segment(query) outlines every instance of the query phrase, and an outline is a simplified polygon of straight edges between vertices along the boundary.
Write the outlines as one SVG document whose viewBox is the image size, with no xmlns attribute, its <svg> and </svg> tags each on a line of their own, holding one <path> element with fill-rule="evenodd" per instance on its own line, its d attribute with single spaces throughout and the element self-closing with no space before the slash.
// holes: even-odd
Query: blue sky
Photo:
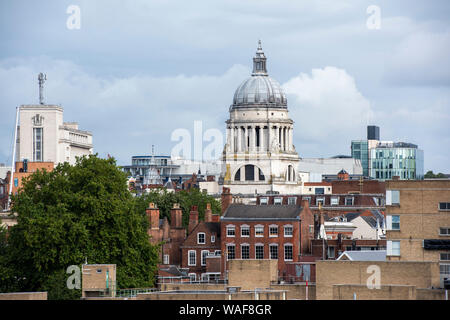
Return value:
<svg viewBox="0 0 450 320">
<path fill-rule="evenodd" d="M 338 154 L 350 154 L 350 140 L 365 138 L 367 124 L 379 125 L 382 140 L 404 141 L 418 144 L 425 154 L 425 169 L 450 173 L 450 26 L 449 21 L 450 1 L 291 1 L 287 0 L 217 1 L 165 1 L 161 0 L 109 1 L 8 1 L 0 1 L 0 162 L 10 162 L 15 109 L 19 104 L 38 103 L 37 73 L 47 73 L 45 96 L 46 103 L 61 104 L 64 108 L 64 121 L 79 121 L 80 128 L 91 131 L 94 136 L 94 149 L 101 156 L 114 155 L 120 164 L 129 164 L 132 155 L 150 154 L 153 143 L 158 154 L 169 154 L 176 142 L 170 141 L 171 133 L 179 127 L 193 131 L 194 120 L 203 120 L 203 129 L 217 128 L 223 131 L 234 92 L 238 85 L 249 76 L 258 39 L 262 40 L 270 75 L 282 84 L 287 94 L 290 114 L 294 121 L 294 144 L 301 157 L 326 157 Z M 77 4 L 81 11 L 81 28 L 73 31 L 67 28 L 67 7 Z M 370 15 L 366 11 L 371 4 L 381 9 L 381 29 L 369 30 L 365 24 Z"/>
</svg>

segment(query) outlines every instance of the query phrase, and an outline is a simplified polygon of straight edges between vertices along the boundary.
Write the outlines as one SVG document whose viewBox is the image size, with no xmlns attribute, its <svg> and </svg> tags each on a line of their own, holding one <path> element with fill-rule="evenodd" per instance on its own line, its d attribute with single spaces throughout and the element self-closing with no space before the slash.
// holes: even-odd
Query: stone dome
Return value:
<svg viewBox="0 0 450 320">
<path fill-rule="evenodd" d="M 266 107 L 287 108 L 287 99 L 279 83 L 272 78 L 268 76 L 266 68 L 266 57 L 265 57 L 261 47 L 261 43 L 260 40 L 256 54 L 256 55 L 253 59 L 253 72 L 250 78 L 246 79 L 237 89 L 234 95 L 232 109 L 259 106 Z"/>
</svg>

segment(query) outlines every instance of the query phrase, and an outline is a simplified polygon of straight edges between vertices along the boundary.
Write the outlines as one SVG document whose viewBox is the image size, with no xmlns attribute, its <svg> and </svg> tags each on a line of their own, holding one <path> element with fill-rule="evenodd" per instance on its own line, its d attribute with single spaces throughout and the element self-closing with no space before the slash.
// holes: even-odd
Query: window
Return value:
<svg viewBox="0 0 450 320">
<path fill-rule="evenodd" d="M 205 233 L 197 233 L 197 244 L 205 244 Z"/>
<path fill-rule="evenodd" d="M 400 256 L 400 241 L 387 241 L 387 255 L 390 256 Z"/>
<path fill-rule="evenodd" d="M 167 264 L 165 265 L 169 264 L 169 255 L 165 254 L 167 255 L 164 255 L 163 262 L 163 264 Z"/>
<path fill-rule="evenodd" d="M 450 253 L 440 253 L 440 261 L 450 261 Z"/>
<path fill-rule="evenodd" d="M 315 194 L 319 195 L 323 195 L 324 193 L 324 188 L 315 188 Z"/>
<path fill-rule="evenodd" d="M 274 200 L 274 204 L 277 205 L 281 205 L 282 203 L 282 198 L 280 197 L 275 197 Z"/>
<path fill-rule="evenodd" d="M 296 199 L 298 198 L 294 197 L 288 197 L 288 205 L 295 205 L 296 203 Z"/>
<path fill-rule="evenodd" d="M 440 202 L 439 205 L 439 210 L 450 210 L 450 202 Z"/>
<path fill-rule="evenodd" d="M 242 225 L 241 228 L 241 237 L 249 237 L 250 235 L 250 227 L 247 225 Z"/>
<path fill-rule="evenodd" d="M 333 246 L 328 246 L 327 251 L 328 260 L 329 259 L 335 259 L 335 247 Z"/>
<path fill-rule="evenodd" d="M 34 161 L 43 161 L 43 128 L 33 128 L 33 157 Z"/>
<path fill-rule="evenodd" d="M 190 279 L 191 282 L 196 281 L 196 274 L 194 273 L 189 273 L 188 275 Z"/>
<path fill-rule="evenodd" d="M 317 197 L 316 200 L 316 205 L 318 206 L 320 202 L 322 206 L 323 206 L 325 202 L 325 198 L 323 197 Z"/>
<path fill-rule="evenodd" d="M 249 259 L 250 257 L 250 246 L 247 244 L 242 244 L 241 247 L 241 259 Z"/>
<path fill-rule="evenodd" d="M 398 190 L 386 190 L 386 205 L 399 205 L 400 203 L 400 191 Z"/>
<path fill-rule="evenodd" d="M 278 235 L 278 226 L 276 225 L 273 225 L 269 226 L 269 236 L 272 237 L 277 237 Z"/>
<path fill-rule="evenodd" d="M 400 216 L 398 215 L 392 215 L 391 218 L 392 218 L 391 229 L 392 230 L 400 230 Z"/>
<path fill-rule="evenodd" d="M 256 225 L 255 228 L 255 237 L 263 237 L 264 235 L 264 227 L 261 225 Z"/>
<path fill-rule="evenodd" d="M 339 203 L 339 197 L 331 197 L 330 200 L 330 204 L 333 205 L 338 205 Z"/>
<path fill-rule="evenodd" d="M 228 260 L 235 259 L 235 246 L 233 245 L 227 245 L 227 258 Z"/>
<path fill-rule="evenodd" d="M 97 269 L 96 272 L 98 273 L 102 273 L 102 269 Z"/>
<path fill-rule="evenodd" d="M 314 225 L 309 225 L 309 233 L 311 233 L 311 235 L 314 231 Z"/>
<path fill-rule="evenodd" d="M 209 252 L 208 250 L 202 250 L 201 255 L 201 264 L 202 266 L 206 266 L 206 257 L 208 256 Z"/>
<path fill-rule="evenodd" d="M 345 200 L 345 205 L 348 206 L 352 206 L 353 204 L 353 202 L 354 198 L 352 197 L 346 197 Z"/>
<path fill-rule="evenodd" d="M 268 203 L 268 199 L 267 197 L 263 197 L 261 198 L 260 199 L 260 205 L 267 205 Z"/>
<path fill-rule="evenodd" d="M 285 225 L 284 228 L 284 237 L 292 237 L 293 235 L 293 226 L 291 225 Z"/>
<path fill-rule="evenodd" d="M 194 250 L 189 250 L 188 253 L 188 266 L 195 266 L 196 264 L 196 251 Z"/>
<path fill-rule="evenodd" d="M 235 237 L 235 227 L 234 225 L 230 225 L 226 227 L 227 233 L 227 237 Z"/>
<path fill-rule="evenodd" d="M 278 259 L 278 246 L 276 244 L 272 245 L 273 244 L 269 245 L 270 260 L 271 259 Z"/>
<path fill-rule="evenodd" d="M 292 261 L 293 259 L 293 248 L 292 244 L 285 244 L 284 247 L 284 260 L 287 261 Z"/>
<path fill-rule="evenodd" d="M 262 244 L 256 244 L 255 247 L 255 258 L 258 259 L 264 259 L 264 245 Z"/>
<path fill-rule="evenodd" d="M 439 230 L 439 235 L 444 236 L 450 236 L 450 228 L 446 227 L 440 227 Z"/>
<path fill-rule="evenodd" d="M 211 235 L 211 243 L 215 243 L 215 235 Z"/>
<path fill-rule="evenodd" d="M 214 253 L 215 256 L 220 256 L 221 254 L 221 250 L 215 250 Z"/>
</svg>

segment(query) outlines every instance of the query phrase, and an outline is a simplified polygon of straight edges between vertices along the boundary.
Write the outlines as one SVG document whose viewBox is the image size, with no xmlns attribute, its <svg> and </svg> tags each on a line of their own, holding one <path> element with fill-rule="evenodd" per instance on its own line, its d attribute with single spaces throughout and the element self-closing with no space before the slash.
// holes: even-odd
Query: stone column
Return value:
<svg viewBox="0 0 450 320">
<path fill-rule="evenodd" d="M 238 126 L 237 129 L 237 151 L 240 152 L 242 151 L 242 131 L 240 126 Z"/>
<path fill-rule="evenodd" d="M 244 128 L 244 151 L 248 151 L 248 136 L 249 134 L 247 125 L 245 125 Z"/>
<path fill-rule="evenodd" d="M 251 128 L 251 141 L 250 139 L 251 146 L 250 150 L 255 151 L 256 149 L 256 127 L 254 124 Z"/>
<path fill-rule="evenodd" d="M 261 125 L 260 128 L 260 149 L 258 150 L 263 151 L 265 150 L 264 139 L 264 125 Z"/>
<path fill-rule="evenodd" d="M 271 133 L 271 125 L 272 124 L 268 123 L 267 130 L 267 137 L 266 150 L 269 151 L 270 151 L 271 145 L 272 134 Z"/>
<path fill-rule="evenodd" d="M 231 151 L 233 154 L 235 151 L 235 136 L 234 125 L 230 127 L 230 143 L 229 141 L 230 145 Z"/>
<path fill-rule="evenodd" d="M 292 126 L 289 130 L 289 150 L 292 151 L 293 151 L 293 130 Z"/>
</svg>

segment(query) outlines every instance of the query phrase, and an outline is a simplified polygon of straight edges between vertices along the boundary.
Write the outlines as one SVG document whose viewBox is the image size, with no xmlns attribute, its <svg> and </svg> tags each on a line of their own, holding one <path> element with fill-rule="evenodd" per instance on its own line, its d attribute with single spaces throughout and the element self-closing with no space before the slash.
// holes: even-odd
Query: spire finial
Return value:
<svg viewBox="0 0 450 320">
<path fill-rule="evenodd" d="M 261 40 L 258 40 L 258 46 L 255 57 L 253 59 L 253 71 L 252 75 L 267 75 L 266 62 L 266 58 L 262 49 L 261 42 Z"/>
</svg>

